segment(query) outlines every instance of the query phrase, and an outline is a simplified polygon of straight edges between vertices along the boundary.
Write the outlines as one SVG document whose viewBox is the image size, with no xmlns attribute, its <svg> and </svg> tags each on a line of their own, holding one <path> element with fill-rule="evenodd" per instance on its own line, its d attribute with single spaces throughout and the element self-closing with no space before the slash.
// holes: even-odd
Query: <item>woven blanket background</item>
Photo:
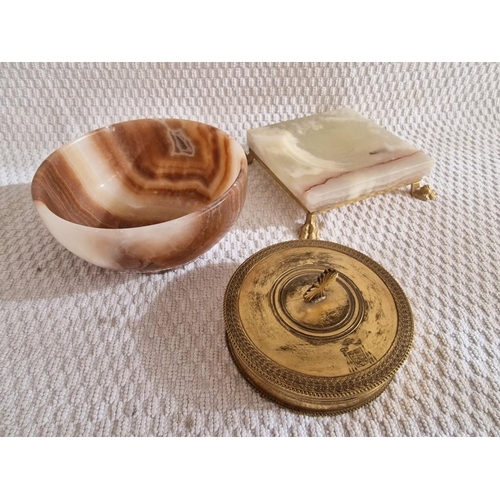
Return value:
<svg viewBox="0 0 500 500">
<path fill-rule="evenodd" d="M 488 436 L 500 434 L 500 320 L 499 316 L 500 178 L 500 64 L 312 64 L 0 64 L 0 434 L 6 436 L 372 436 Z M 256 162 L 250 167 L 249 192 L 243 213 L 232 231 L 210 251 L 184 268 L 158 275 L 120 274 L 95 267 L 70 254 L 50 236 L 32 206 L 29 183 L 42 160 L 58 146 L 100 126 L 140 117 L 181 117 L 209 123 L 225 130 L 245 145 L 246 129 L 344 106 L 353 107 L 436 158 L 436 167 L 427 180 L 440 193 L 437 201 L 426 203 L 412 199 L 406 189 L 368 199 L 320 216 L 322 238 L 352 247 L 374 258 L 398 280 L 409 298 L 415 317 L 415 341 L 409 357 L 381 397 L 357 411 L 333 417 L 304 416 L 281 408 L 257 394 L 239 374 L 226 348 L 221 301 L 230 276 L 248 256 L 271 244 L 295 238 L 304 213 Z"/>
</svg>

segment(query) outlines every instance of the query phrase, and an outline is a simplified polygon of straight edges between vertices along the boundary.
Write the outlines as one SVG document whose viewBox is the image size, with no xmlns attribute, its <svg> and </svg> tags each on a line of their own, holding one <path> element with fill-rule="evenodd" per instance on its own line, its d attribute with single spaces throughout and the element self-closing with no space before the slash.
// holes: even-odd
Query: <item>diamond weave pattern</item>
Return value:
<svg viewBox="0 0 500 500">
<path fill-rule="evenodd" d="M 0 64 L 0 434 L 4 436 L 492 436 L 500 434 L 500 270 L 500 64 L 339 64 L 167 63 L 161 64 Z M 177 117 L 206 122 L 225 130 L 244 145 L 246 129 L 344 106 L 357 110 L 432 156 L 437 162 L 427 181 L 438 191 L 438 200 L 426 203 L 411 198 L 407 187 L 319 215 L 321 238 L 355 248 L 377 261 L 397 279 L 410 301 L 415 321 L 415 341 L 409 356 L 385 392 L 373 402 L 353 412 L 335 416 L 309 416 L 286 410 L 261 397 L 240 375 L 227 350 L 221 305 L 226 285 L 239 264 L 255 252 L 271 244 L 294 239 L 305 214 L 256 162 L 250 168 L 248 197 L 242 213 L 232 230 L 219 244 L 192 263 L 171 272 L 149 275 L 117 273 L 89 265 L 61 247 L 44 228 L 31 203 L 30 182 L 40 162 L 57 147 L 103 125 L 143 117 Z"/>
</svg>

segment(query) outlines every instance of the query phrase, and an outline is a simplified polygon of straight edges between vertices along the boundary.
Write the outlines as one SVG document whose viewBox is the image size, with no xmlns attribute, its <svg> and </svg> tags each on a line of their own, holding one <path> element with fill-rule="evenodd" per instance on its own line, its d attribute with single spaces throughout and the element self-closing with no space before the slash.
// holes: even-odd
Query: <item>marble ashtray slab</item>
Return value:
<svg viewBox="0 0 500 500">
<path fill-rule="evenodd" d="M 338 110 L 314 115 L 249 130 L 247 136 L 250 153 L 274 175 L 294 197 L 301 206 L 310 213 L 320 212 L 376 194 L 418 182 L 433 169 L 434 160 L 420 150 L 353 110 L 345 108 Z"/>
</svg>

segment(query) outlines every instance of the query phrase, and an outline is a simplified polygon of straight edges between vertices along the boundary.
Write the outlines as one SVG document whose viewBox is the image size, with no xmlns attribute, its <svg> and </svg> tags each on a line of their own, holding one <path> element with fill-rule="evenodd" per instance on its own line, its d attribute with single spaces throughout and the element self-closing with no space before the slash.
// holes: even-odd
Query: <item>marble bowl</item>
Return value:
<svg viewBox="0 0 500 500">
<path fill-rule="evenodd" d="M 242 147 L 227 134 L 211 126 L 193 121 L 174 119 L 143 119 L 120 123 L 91 132 L 55 151 L 39 166 L 32 183 L 32 195 L 36 209 L 52 235 L 66 248 L 88 262 L 108 269 L 147 272 L 168 270 L 190 262 L 214 246 L 227 232 L 239 216 L 245 198 L 247 182 L 247 161 Z"/>
</svg>

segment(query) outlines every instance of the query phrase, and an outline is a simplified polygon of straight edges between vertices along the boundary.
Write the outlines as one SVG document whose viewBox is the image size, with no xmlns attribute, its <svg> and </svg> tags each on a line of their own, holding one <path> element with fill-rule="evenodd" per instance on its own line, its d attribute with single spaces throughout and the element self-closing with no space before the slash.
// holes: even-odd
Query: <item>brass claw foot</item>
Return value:
<svg viewBox="0 0 500 500">
<path fill-rule="evenodd" d="M 314 240 L 318 239 L 319 235 L 319 231 L 317 225 L 316 218 L 316 214 L 308 213 L 304 225 L 300 228 L 299 233 L 299 239 L 309 239 Z"/>
<path fill-rule="evenodd" d="M 420 182 L 416 182 L 411 184 L 411 196 L 418 199 L 425 201 L 433 200 L 437 198 L 437 194 L 435 190 L 434 190 L 428 185 L 420 186 Z"/>
</svg>

